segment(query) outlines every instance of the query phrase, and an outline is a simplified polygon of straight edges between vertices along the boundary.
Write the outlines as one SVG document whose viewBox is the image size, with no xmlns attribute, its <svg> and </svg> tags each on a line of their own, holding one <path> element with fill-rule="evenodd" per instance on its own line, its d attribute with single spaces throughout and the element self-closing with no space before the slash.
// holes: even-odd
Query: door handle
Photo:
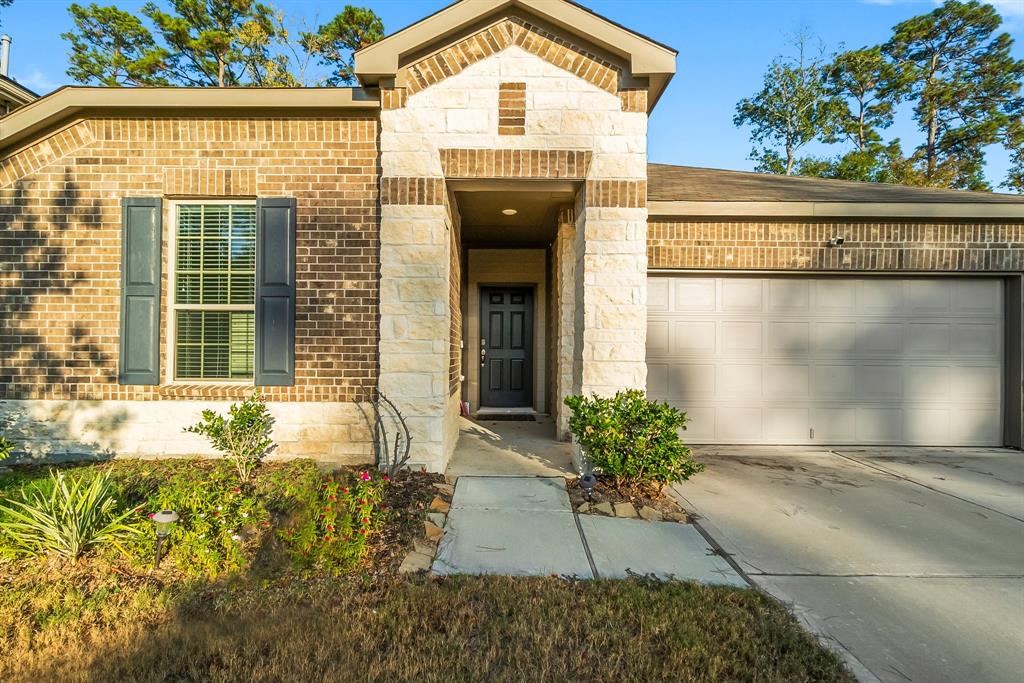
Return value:
<svg viewBox="0 0 1024 683">
<path fill-rule="evenodd" d="M 485 365 L 486 347 L 486 340 L 481 338 L 480 358 L 481 366 Z"/>
</svg>

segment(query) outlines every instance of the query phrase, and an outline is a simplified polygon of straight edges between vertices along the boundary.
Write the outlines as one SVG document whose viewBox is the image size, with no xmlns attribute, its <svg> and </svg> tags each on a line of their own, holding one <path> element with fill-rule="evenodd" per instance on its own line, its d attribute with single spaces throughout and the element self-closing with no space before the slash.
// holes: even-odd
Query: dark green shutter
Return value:
<svg viewBox="0 0 1024 683">
<path fill-rule="evenodd" d="M 255 385 L 260 386 L 289 386 L 295 383 L 295 325 L 296 281 L 295 257 L 296 245 L 296 201 L 291 198 L 268 198 L 257 200 L 256 250 L 255 349 Z"/>
<path fill-rule="evenodd" d="M 132 197 L 122 201 L 122 262 L 119 379 L 120 384 L 154 385 L 159 383 L 160 296 L 161 281 L 162 203 L 160 198 Z"/>
</svg>

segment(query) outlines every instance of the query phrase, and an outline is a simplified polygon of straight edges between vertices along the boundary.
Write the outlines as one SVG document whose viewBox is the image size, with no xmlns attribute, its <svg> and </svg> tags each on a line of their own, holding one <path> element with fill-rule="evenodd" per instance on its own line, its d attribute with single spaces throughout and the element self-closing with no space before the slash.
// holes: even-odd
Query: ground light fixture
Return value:
<svg viewBox="0 0 1024 683">
<path fill-rule="evenodd" d="M 155 527 L 156 539 L 156 549 L 155 554 L 154 569 L 158 568 L 162 555 L 163 545 L 170 533 L 172 526 L 179 520 L 179 516 L 174 510 L 162 510 L 151 516 Z"/>
<path fill-rule="evenodd" d="M 512 208 L 504 208 L 506 209 L 502 209 L 501 213 L 507 216 L 513 216 L 517 214 L 519 210 Z"/>
<path fill-rule="evenodd" d="M 596 486 L 597 480 L 593 473 L 588 472 L 579 477 L 579 484 L 585 495 L 588 501 L 591 500 L 591 494 Z"/>
</svg>

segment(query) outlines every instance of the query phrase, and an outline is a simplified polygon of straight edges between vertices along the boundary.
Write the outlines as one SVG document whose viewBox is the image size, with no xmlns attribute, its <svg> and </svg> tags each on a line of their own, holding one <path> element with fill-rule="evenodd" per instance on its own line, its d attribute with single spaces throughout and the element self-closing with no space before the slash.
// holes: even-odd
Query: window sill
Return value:
<svg viewBox="0 0 1024 683">
<path fill-rule="evenodd" d="M 176 398 L 236 399 L 243 399 L 251 395 L 256 388 L 252 382 L 199 382 L 193 383 L 178 382 L 174 383 L 161 385 L 157 391 L 161 397 Z"/>
</svg>

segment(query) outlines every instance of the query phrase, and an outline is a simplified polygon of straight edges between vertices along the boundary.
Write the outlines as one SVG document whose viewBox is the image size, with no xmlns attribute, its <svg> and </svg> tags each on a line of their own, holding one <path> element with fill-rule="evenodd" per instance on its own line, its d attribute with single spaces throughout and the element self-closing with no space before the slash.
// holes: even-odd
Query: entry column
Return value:
<svg viewBox="0 0 1024 683">
<path fill-rule="evenodd" d="M 434 471 L 443 470 L 448 457 L 446 421 L 449 380 L 450 329 L 449 288 L 449 241 L 444 178 L 416 177 L 384 177 L 381 181 L 380 272 L 380 308 L 379 387 L 405 414 L 413 437 L 410 461 Z"/>
</svg>

